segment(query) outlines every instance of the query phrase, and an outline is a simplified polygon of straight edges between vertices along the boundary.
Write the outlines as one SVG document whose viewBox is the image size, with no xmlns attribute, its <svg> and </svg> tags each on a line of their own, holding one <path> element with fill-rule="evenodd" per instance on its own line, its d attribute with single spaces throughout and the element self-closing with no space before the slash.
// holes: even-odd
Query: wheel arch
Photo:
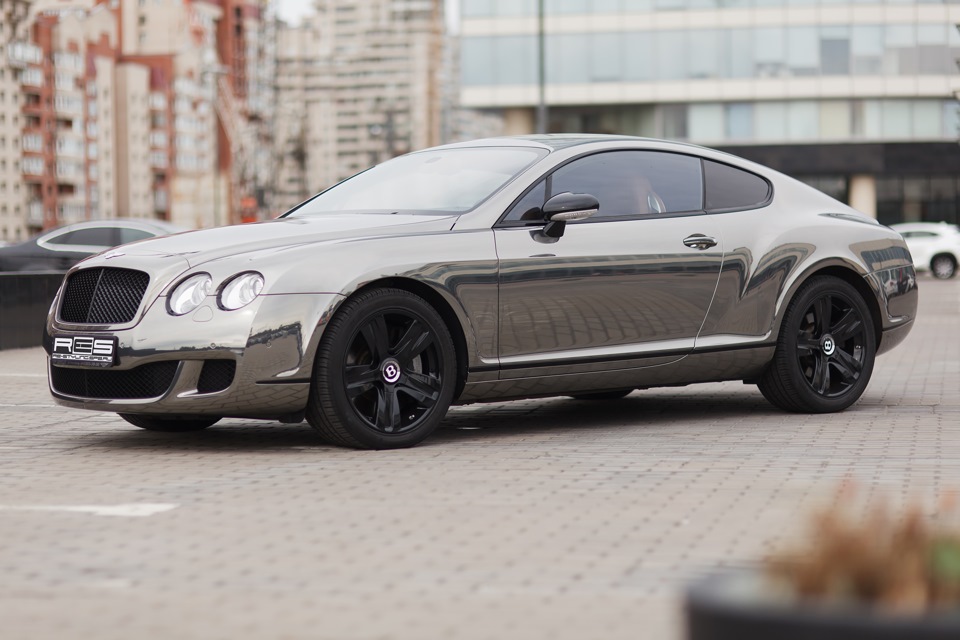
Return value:
<svg viewBox="0 0 960 640">
<path fill-rule="evenodd" d="M 869 310 L 874 327 L 876 344 L 879 349 L 883 332 L 882 315 L 880 300 L 859 271 L 849 264 L 832 262 L 814 265 L 795 279 L 783 297 L 777 313 L 777 319 L 774 335 L 778 335 L 787 309 L 802 287 L 811 279 L 818 276 L 832 276 L 842 280 L 853 286 L 861 295 Z"/>
<path fill-rule="evenodd" d="M 454 399 L 458 398 L 463 389 L 466 382 L 469 357 L 466 336 L 460 317 L 445 297 L 435 289 L 426 283 L 412 279 L 400 277 L 389 277 L 370 281 L 353 291 L 347 298 L 348 300 L 363 292 L 375 289 L 392 288 L 403 290 L 423 298 L 440 316 L 450 332 L 454 345 L 456 361 L 457 378 Z"/>
</svg>

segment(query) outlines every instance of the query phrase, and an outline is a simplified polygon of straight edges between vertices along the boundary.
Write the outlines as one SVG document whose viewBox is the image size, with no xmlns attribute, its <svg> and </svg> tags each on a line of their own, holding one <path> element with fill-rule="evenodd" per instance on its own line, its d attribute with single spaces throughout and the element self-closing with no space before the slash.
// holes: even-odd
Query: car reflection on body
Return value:
<svg viewBox="0 0 960 640">
<path fill-rule="evenodd" d="M 916 222 L 892 225 L 893 229 L 901 234 L 913 256 L 917 270 L 928 271 L 937 279 L 949 279 L 955 277 L 960 263 L 960 229 L 955 225 L 939 222 Z"/>
<path fill-rule="evenodd" d="M 910 255 L 900 235 L 819 192 L 772 170 L 720 152 L 679 143 L 622 137 L 569 135 L 491 139 L 444 146 L 402 156 L 368 170 L 312 198 L 275 221 L 187 233 L 138 243 L 85 261 L 68 273 L 45 327 L 51 391 L 60 405 L 116 412 L 135 426 L 158 431 L 203 430 L 224 416 L 309 422 L 330 443 L 359 448 L 391 448 L 415 445 L 436 429 L 451 404 L 558 395 L 586 399 L 618 398 L 637 388 L 726 380 L 756 383 L 768 401 L 790 412 L 841 411 L 862 396 L 877 355 L 897 345 L 911 329 L 918 297 Z M 891 280 L 907 284 L 892 291 L 884 286 Z"/>
<path fill-rule="evenodd" d="M 125 219 L 88 221 L 71 224 L 48 231 L 21 243 L 0 248 L 0 271 L 65 271 L 83 259 L 116 246 L 140 240 L 181 232 L 186 229 L 161 221 L 131 218 Z"/>
</svg>

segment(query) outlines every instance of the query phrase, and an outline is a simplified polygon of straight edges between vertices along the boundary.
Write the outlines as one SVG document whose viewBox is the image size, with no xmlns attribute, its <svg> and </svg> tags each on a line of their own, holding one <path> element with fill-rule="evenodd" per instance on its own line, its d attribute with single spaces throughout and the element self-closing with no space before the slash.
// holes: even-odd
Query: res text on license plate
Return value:
<svg viewBox="0 0 960 640">
<path fill-rule="evenodd" d="M 109 367 L 115 364 L 117 337 L 71 336 L 55 336 L 51 358 L 55 362 L 79 365 L 101 367 Z"/>
</svg>

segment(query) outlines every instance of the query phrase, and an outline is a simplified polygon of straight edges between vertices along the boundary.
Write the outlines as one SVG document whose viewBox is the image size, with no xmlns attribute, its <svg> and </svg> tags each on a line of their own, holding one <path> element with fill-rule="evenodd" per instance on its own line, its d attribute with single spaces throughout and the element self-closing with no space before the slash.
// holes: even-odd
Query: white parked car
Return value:
<svg viewBox="0 0 960 640">
<path fill-rule="evenodd" d="M 912 255 L 916 271 L 929 271 L 938 279 L 948 279 L 955 276 L 960 262 L 960 229 L 955 225 L 944 223 L 919 222 L 892 225 L 893 229 L 900 233 L 905 240 Z"/>
</svg>

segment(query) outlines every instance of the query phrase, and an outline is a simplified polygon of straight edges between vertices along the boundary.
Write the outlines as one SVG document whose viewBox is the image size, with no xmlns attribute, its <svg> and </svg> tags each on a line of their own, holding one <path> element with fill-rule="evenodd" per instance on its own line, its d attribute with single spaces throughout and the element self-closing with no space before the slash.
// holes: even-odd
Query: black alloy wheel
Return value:
<svg viewBox="0 0 960 640">
<path fill-rule="evenodd" d="M 782 325 L 774 359 L 758 385 L 764 396 L 776 406 L 790 411 L 817 413 L 839 411 L 851 405 L 862 395 L 872 373 L 876 347 L 875 331 L 870 313 L 860 293 L 849 283 L 831 276 L 820 276 L 812 279 L 802 287 L 789 306 Z"/>
<path fill-rule="evenodd" d="M 427 437 L 441 421 L 451 403 L 455 382 L 455 352 L 448 329 L 436 311 L 423 299 L 403 290 L 380 289 L 362 293 L 345 303 L 325 330 L 318 353 L 313 387 L 306 415 L 309 421 L 330 443 L 357 448 L 386 449 L 412 446 Z"/>
<path fill-rule="evenodd" d="M 197 416 L 141 414 L 128 414 L 122 413 L 118 415 L 130 424 L 146 430 L 160 432 L 186 432 L 199 431 L 207 428 L 218 422 L 222 418 L 218 417 Z"/>
</svg>

